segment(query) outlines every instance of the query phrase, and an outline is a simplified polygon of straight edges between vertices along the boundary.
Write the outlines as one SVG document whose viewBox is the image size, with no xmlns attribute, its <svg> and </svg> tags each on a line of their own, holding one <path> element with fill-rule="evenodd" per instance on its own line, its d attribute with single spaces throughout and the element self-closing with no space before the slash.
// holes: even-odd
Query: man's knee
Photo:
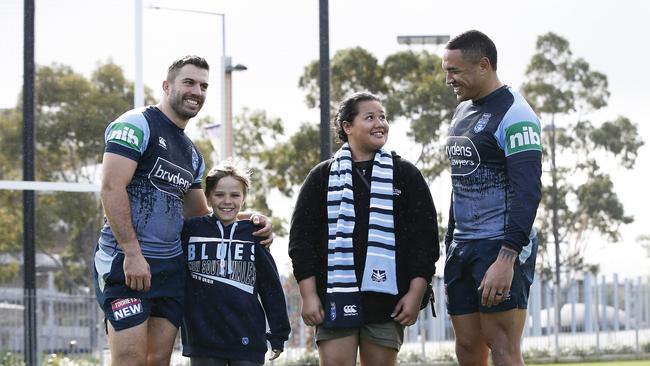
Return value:
<svg viewBox="0 0 650 366">
<path fill-rule="evenodd" d="M 493 364 L 496 366 L 500 366 L 519 365 L 523 364 L 520 348 L 517 344 L 508 344 L 507 342 L 503 344 L 490 344 L 490 347 Z"/>
<path fill-rule="evenodd" d="M 123 366 L 121 365 L 130 366 L 146 366 L 147 362 L 146 361 L 147 359 L 146 348 L 142 349 L 138 349 L 131 347 L 122 347 L 116 346 L 111 348 L 111 364 L 115 366 Z"/>
<path fill-rule="evenodd" d="M 171 353 L 164 350 L 150 350 L 147 356 L 147 365 L 156 365 L 154 366 L 162 365 L 160 366 L 170 365 Z"/>
</svg>

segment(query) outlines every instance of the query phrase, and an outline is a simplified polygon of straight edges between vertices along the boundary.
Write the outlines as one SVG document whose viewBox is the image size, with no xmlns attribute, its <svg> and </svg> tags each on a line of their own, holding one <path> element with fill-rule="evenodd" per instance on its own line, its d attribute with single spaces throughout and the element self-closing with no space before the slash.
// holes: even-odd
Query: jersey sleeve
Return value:
<svg viewBox="0 0 650 366">
<path fill-rule="evenodd" d="M 193 163 L 193 167 L 195 172 L 197 172 L 197 176 L 190 187 L 190 189 L 201 189 L 202 178 L 205 170 L 205 162 L 202 156 L 198 151 L 195 146 L 192 149 Z"/>
<path fill-rule="evenodd" d="M 146 119 L 140 111 L 129 111 L 116 119 L 106 128 L 104 137 L 106 145 L 105 152 L 114 153 L 128 158 L 135 161 L 138 161 L 146 149 L 150 138 L 150 130 Z"/>
<path fill-rule="evenodd" d="M 539 120 L 525 100 L 520 95 L 516 95 L 514 105 L 505 115 L 495 134 L 496 140 L 505 153 L 508 180 L 512 197 L 509 201 L 509 209 L 506 219 L 504 241 L 507 246 L 520 252 L 523 246 L 528 243 L 536 213 L 541 197 L 541 170 L 542 164 L 541 125 Z"/>
</svg>

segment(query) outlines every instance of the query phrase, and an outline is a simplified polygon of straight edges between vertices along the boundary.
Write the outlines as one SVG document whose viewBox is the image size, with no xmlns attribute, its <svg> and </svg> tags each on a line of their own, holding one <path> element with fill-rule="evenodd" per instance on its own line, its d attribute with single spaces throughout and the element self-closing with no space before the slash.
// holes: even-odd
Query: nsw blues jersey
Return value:
<svg viewBox="0 0 650 366">
<path fill-rule="evenodd" d="M 504 85 L 480 100 L 462 102 L 456 109 L 448 134 L 446 152 L 451 164 L 452 186 L 453 191 L 447 242 L 486 239 L 502 239 L 506 245 L 520 251 L 534 235 L 532 226 L 541 196 L 541 128 L 539 119 L 522 96 Z"/>
<path fill-rule="evenodd" d="M 127 187 L 131 208 L 132 222 L 144 256 L 150 258 L 170 258 L 182 253 L 180 235 L 183 224 L 183 198 L 188 189 L 200 189 L 202 176 L 205 168 L 203 158 L 191 140 L 185 135 L 184 130 L 178 127 L 154 105 L 146 108 L 132 110 L 119 117 L 107 127 L 105 132 L 106 152 L 114 153 L 136 161 L 138 165 L 131 181 Z M 107 220 L 105 224 L 101 231 L 99 245 L 107 253 L 121 252 Z"/>
</svg>

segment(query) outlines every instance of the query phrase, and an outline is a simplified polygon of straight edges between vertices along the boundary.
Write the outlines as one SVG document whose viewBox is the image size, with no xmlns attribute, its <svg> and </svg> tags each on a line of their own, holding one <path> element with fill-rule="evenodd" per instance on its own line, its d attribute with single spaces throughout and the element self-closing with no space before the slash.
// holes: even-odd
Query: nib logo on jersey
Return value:
<svg viewBox="0 0 650 366">
<path fill-rule="evenodd" d="M 471 174 L 480 166 L 481 159 L 477 149 L 471 139 L 465 136 L 449 136 L 447 140 L 446 151 L 448 157 L 451 163 L 452 170 L 451 171 L 452 175 L 462 176 Z"/>
<path fill-rule="evenodd" d="M 524 121 L 513 124 L 506 129 L 506 145 L 507 149 L 506 153 L 508 156 L 518 152 L 534 150 L 541 151 L 541 134 L 539 125 L 531 122 Z"/>
<path fill-rule="evenodd" d="M 107 138 L 107 142 L 112 142 L 117 143 L 126 147 L 134 149 L 139 150 L 142 142 L 144 134 L 142 130 L 135 126 L 131 124 L 127 123 L 115 123 L 112 127 Z"/>
<path fill-rule="evenodd" d="M 148 176 L 151 182 L 157 189 L 161 191 L 182 199 L 184 193 L 188 190 L 192 183 L 193 179 L 192 173 L 164 159 L 159 156 Z"/>
</svg>

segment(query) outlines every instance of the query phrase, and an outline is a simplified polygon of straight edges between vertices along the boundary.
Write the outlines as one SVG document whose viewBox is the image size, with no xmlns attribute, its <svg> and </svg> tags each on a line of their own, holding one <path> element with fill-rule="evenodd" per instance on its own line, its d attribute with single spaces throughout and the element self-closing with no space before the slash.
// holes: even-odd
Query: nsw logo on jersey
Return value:
<svg viewBox="0 0 650 366">
<path fill-rule="evenodd" d="M 182 199 L 184 194 L 190 187 L 194 178 L 191 172 L 184 169 L 177 165 L 172 163 L 165 159 L 158 157 L 152 169 L 149 174 L 149 178 L 151 182 L 158 190 L 175 196 Z"/>
<path fill-rule="evenodd" d="M 490 117 L 491 117 L 491 113 L 483 113 L 483 114 L 477 122 L 474 128 L 474 133 L 478 133 L 483 130 L 489 121 Z"/>
<path fill-rule="evenodd" d="M 452 175 L 468 175 L 474 172 L 479 167 L 481 160 L 479 153 L 475 145 L 471 139 L 465 136 L 449 136 L 447 140 L 446 151 L 448 157 L 451 163 Z"/>
<path fill-rule="evenodd" d="M 506 145 L 506 155 L 511 155 L 519 152 L 532 150 L 541 151 L 541 134 L 539 125 L 532 122 L 524 121 L 513 124 L 505 130 L 506 139 L 505 143 Z"/>
<path fill-rule="evenodd" d="M 126 147 L 136 150 L 140 151 L 144 137 L 144 133 L 141 129 L 134 125 L 129 123 L 121 122 L 113 124 L 107 138 L 107 143 L 110 142 L 117 143 Z"/>
</svg>

